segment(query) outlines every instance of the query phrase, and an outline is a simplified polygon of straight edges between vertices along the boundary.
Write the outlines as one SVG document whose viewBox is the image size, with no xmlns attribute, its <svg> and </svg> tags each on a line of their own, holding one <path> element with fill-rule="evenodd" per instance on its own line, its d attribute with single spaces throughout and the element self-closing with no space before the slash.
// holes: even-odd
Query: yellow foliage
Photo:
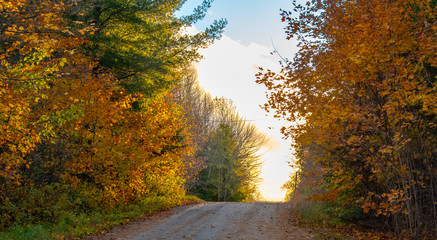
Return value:
<svg viewBox="0 0 437 240">
<path fill-rule="evenodd" d="M 404 1 L 352 1 L 326 0 L 322 1 L 312 1 L 309 7 L 296 7 L 299 17 L 293 17 L 291 12 L 282 12 L 283 20 L 288 23 L 287 32 L 289 38 L 297 37 L 301 47 L 293 61 L 285 62 L 281 73 L 265 71 L 258 74 L 257 82 L 265 85 L 270 92 L 266 109 L 275 111 L 276 116 L 283 116 L 292 123 L 282 130 L 286 137 L 293 137 L 303 174 L 312 170 L 309 162 L 327 170 L 323 175 L 324 186 L 318 185 L 319 197 L 344 203 L 360 204 L 366 213 L 372 213 L 396 219 L 397 228 L 402 224 L 411 228 L 411 233 L 421 235 L 420 230 L 413 223 L 432 229 L 436 220 L 431 212 L 434 207 L 429 204 L 435 200 L 437 191 L 436 158 L 437 135 L 435 131 L 437 91 L 436 76 L 437 70 L 436 1 Z M 410 218 L 404 215 L 407 211 Z"/>
</svg>

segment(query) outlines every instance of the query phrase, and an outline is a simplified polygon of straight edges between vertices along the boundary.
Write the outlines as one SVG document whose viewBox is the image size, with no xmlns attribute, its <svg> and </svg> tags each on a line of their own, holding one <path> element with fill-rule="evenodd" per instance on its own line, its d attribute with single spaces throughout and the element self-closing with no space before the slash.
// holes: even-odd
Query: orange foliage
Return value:
<svg viewBox="0 0 437 240">
<path fill-rule="evenodd" d="M 16 1 L 0 1 L 2 16 L 4 20 L 2 24 L 0 59 L 1 63 L 0 81 L 0 149 L 0 175 L 2 183 L 0 189 L 2 200 L 8 200 L 4 193 L 8 187 L 12 188 L 21 184 L 20 179 L 22 174 L 17 169 L 24 165 L 28 169 L 32 163 L 24 157 L 35 149 L 42 137 L 49 137 L 53 135 L 53 125 L 49 116 L 35 110 L 48 99 L 47 93 L 54 82 L 60 79 L 64 65 L 72 56 L 68 51 L 81 44 L 82 40 L 78 37 L 70 36 L 64 36 L 58 27 L 63 21 L 60 13 L 67 7 L 61 2 L 44 1 L 37 5 L 31 4 L 25 0 Z"/>
<path fill-rule="evenodd" d="M 106 209 L 139 201 L 148 196 L 181 195 L 184 191 L 182 186 L 184 166 L 182 155 L 189 155 L 191 151 L 189 134 L 184 126 L 180 106 L 165 92 L 147 100 L 148 104 L 140 109 L 133 109 L 133 102 L 146 99 L 139 93 L 129 93 L 118 84 L 118 80 L 112 75 L 103 71 L 96 73 L 97 60 L 81 53 L 81 49 L 93 32 L 92 26 L 66 21 L 65 14 L 75 8 L 77 2 L 49 1 L 38 1 L 37 5 L 27 0 L 0 1 L 0 10 L 3 19 L 0 34 L 0 206 L 2 210 L 0 228 L 17 220 L 23 211 L 40 218 L 44 212 L 54 211 L 51 204 L 71 205 L 78 204 L 85 208 L 98 207 Z M 42 206 L 33 206 L 32 192 L 39 191 L 50 191 L 41 195 L 46 199 L 36 199 Z M 57 196 L 63 194 L 69 196 L 71 202 Z"/>
<path fill-rule="evenodd" d="M 283 117 L 294 123 L 282 130 L 285 136 L 293 136 L 303 172 L 313 169 L 308 162 L 327 170 L 323 174 L 324 184 L 318 198 L 325 200 L 334 200 L 343 204 L 359 203 L 366 212 L 392 217 L 392 224 L 401 229 L 406 225 L 412 235 L 418 236 L 423 233 L 420 229 L 427 228 L 430 233 L 437 222 L 436 208 L 437 192 L 436 152 L 437 137 L 435 124 L 437 113 L 437 86 L 436 82 L 437 64 L 436 22 L 437 10 L 435 1 L 347 1 L 328 0 L 324 1 L 309 1 L 307 6 L 294 5 L 301 18 L 293 18 L 291 12 L 283 12 L 283 20 L 288 22 L 287 33 L 290 38 L 298 36 L 300 49 L 293 62 L 284 61 L 281 73 L 266 71 L 259 73 L 257 82 L 265 85 L 270 92 L 270 99 L 264 108 L 274 110 L 277 117 Z"/>
</svg>

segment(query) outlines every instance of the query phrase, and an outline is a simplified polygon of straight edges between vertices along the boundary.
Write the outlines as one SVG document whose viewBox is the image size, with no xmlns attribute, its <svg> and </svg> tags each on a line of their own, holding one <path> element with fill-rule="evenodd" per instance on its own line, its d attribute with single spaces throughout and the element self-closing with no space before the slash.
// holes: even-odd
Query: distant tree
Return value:
<svg viewBox="0 0 437 240">
<path fill-rule="evenodd" d="M 261 165 L 260 158 L 260 149 L 266 144 L 268 140 L 265 134 L 260 132 L 255 125 L 251 123 L 237 113 L 236 107 L 231 100 L 221 98 L 219 99 L 215 99 L 216 112 L 216 116 L 215 118 L 218 123 L 228 125 L 230 128 L 232 138 L 235 142 L 235 149 L 233 153 L 233 156 L 239 169 L 238 171 L 241 181 L 240 189 L 245 195 L 244 197 L 254 196 L 258 192 L 256 187 L 258 183 Z"/>
<path fill-rule="evenodd" d="M 190 67 L 184 71 L 184 76 L 180 82 L 173 86 L 172 93 L 174 97 L 173 100 L 177 101 L 179 105 L 183 108 L 183 116 L 185 123 L 185 127 L 189 133 L 189 138 L 191 139 L 193 150 L 192 154 L 184 155 L 185 168 L 185 186 L 187 189 L 191 188 L 198 178 L 199 173 L 206 165 L 205 159 L 197 154 L 204 147 L 216 124 L 213 120 L 214 108 L 213 97 L 199 86 L 197 79 L 196 71 Z"/>
<path fill-rule="evenodd" d="M 195 156 L 205 161 L 206 166 L 199 174 L 199 178 L 195 185 L 190 190 L 206 200 L 223 201 L 242 201 L 256 198 L 257 190 L 257 186 L 260 170 L 260 159 L 259 152 L 262 146 L 266 143 L 266 139 L 265 135 L 258 132 L 255 126 L 247 123 L 244 119 L 239 116 L 231 101 L 222 98 L 214 100 L 214 113 L 211 117 L 214 124 L 207 141 Z"/>
<path fill-rule="evenodd" d="M 238 165 L 233 157 L 235 149 L 235 143 L 232 138 L 229 126 L 222 124 L 220 124 L 214 133 L 210 137 L 205 148 L 200 155 L 207 159 L 207 167 L 201 172 L 199 181 L 202 183 L 202 187 L 198 192 L 205 200 L 222 201 L 235 201 L 242 200 L 242 193 L 238 191 L 241 183 L 241 180 L 237 174 Z"/>
<path fill-rule="evenodd" d="M 195 150 L 193 154 L 185 156 L 187 189 L 206 200 L 217 201 L 244 201 L 257 199 L 259 195 L 257 188 L 260 170 L 260 150 L 267 140 L 266 136 L 258 131 L 255 125 L 251 124 L 239 115 L 231 100 L 220 98 L 214 99 L 198 85 L 196 73 L 193 69 L 188 69 L 184 79 L 174 87 L 173 94 L 178 101 L 183 107 L 184 118 Z"/>
</svg>

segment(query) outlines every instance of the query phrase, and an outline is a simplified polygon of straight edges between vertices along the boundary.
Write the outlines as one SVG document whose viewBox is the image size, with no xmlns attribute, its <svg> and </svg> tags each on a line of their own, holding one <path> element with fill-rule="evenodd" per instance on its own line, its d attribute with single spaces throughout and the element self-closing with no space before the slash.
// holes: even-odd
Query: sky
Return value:
<svg viewBox="0 0 437 240">
<path fill-rule="evenodd" d="M 280 71 L 279 56 L 270 54 L 276 49 L 283 57 L 292 58 L 297 49 L 295 42 L 287 40 L 284 29 L 286 25 L 281 22 L 280 9 L 288 10 L 292 9 L 291 0 L 215 0 L 205 19 L 195 25 L 191 31 L 203 30 L 216 19 L 226 18 L 228 22 L 225 32 L 221 39 L 206 49 L 200 51 L 204 58 L 196 65 L 200 85 L 213 96 L 224 97 L 232 100 L 237 107 L 238 112 L 257 126 L 259 130 L 267 134 L 271 140 L 268 146 L 261 151 L 263 164 L 261 177 L 262 181 L 259 186 L 263 199 L 271 201 L 282 201 L 285 196 L 285 191 L 280 188 L 288 179 L 292 169 L 287 162 L 294 160 L 290 147 L 292 141 L 283 139 L 279 129 L 288 123 L 274 118 L 266 113 L 261 107 L 267 100 L 264 86 L 255 83 L 255 75 L 258 71 L 258 67 Z M 202 0 L 188 0 L 179 14 L 184 15 L 190 14 L 195 7 L 201 4 Z"/>
</svg>

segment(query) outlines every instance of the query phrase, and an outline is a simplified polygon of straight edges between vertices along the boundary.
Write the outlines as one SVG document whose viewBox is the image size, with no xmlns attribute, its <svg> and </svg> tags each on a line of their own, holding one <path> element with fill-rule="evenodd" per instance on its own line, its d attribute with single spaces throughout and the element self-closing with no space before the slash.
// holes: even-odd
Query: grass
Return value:
<svg viewBox="0 0 437 240">
<path fill-rule="evenodd" d="M 321 202 L 309 200 L 309 201 L 305 200 L 304 197 L 298 197 L 292 201 L 293 209 L 297 215 L 300 223 L 303 224 L 320 227 L 327 227 L 325 226 L 335 227 L 340 226 L 344 224 L 342 220 L 339 216 L 339 211 L 342 209 L 333 204 L 325 202 Z"/>
<path fill-rule="evenodd" d="M 368 229 L 363 229 L 356 225 L 355 224 L 366 217 L 361 208 L 347 208 L 331 202 L 323 202 L 312 200 L 304 200 L 307 198 L 308 194 L 305 196 L 297 196 L 295 199 L 291 200 L 292 208 L 298 220 L 298 225 L 312 229 L 314 234 L 315 239 L 326 240 L 339 240 L 362 239 L 373 239 L 377 240 L 398 239 L 391 235 L 379 231 Z"/>
<path fill-rule="evenodd" d="M 350 240 L 351 238 L 347 236 L 343 233 L 338 231 L 338 229 L 346 226 L 347 225 L 339 215 L 341 209 L 333 204 L 324 202 L 302 200 L 302 201 L 299 200 L 293 203 L 293 209 L 297 216 L 299 225 L 312 229 L 314 234 L 314 239 L 327 240 Z"/>
<path fill-rule="evenodd" d="M 19 240 L 31 240 L 60 239 L 79 239 L 87 236 L 104 232 L 118 225 L 125 224 L 134 219 L 140 218 L 171 208 L 201 201 L 199 198 L 192 196 L 183 196 L 181 197 L 155 197 L 146 199 L 136 205 L 120 206 L 106 212 L 93 212 L 86 214 L 81 214 L 77 215 L 72 213 L 64 213 L 57 223 L 43 223 L 32 225 L 23 226 L 15 225 L 11 227 L 4 232 L 0 232 L 0 240 L 10 239 Z"/>
</svg>

